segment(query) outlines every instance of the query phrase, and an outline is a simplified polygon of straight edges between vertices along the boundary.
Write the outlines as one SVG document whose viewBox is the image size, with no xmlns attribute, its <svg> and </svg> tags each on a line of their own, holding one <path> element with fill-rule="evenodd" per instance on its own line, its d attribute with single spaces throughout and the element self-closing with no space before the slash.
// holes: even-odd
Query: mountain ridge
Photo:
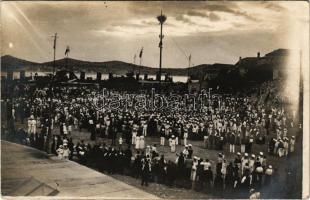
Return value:
<svg viewBox="0 0 310 200">
<path fill-rule="evenodd" d="M 81 71 L 92 72 L 111 73 L 120 75 L 123 74 L 123 75 L 129 72 L 133 72 L 143 74 L 147 74 L 154 75 L 158 72 L 158 68 L 156 68 L 145 66 L 141 66 L 130 63 L 125 62 L 116 60 L 99 62 L 94 62 L 82 60 L 71 58 L 62 58 L 55 61 L 56 69 L 71 69 L 76 72 Z M 29 61 L 9 55 L 5 55 L 1 57 L 1 71 L 13 70 L 18 71 L 24 70 L 41 71 L 51 71 L 54 65 L 54 61 L 49 61 L 40 63 L 36 62 Z M 162 68 L 162 73 L 167 73 L 171 75 L 187 75 L 189 71 L 189 73 L 195 75 L 199 74 L 203 70 L 213 65 L 207 64 L 202 64 L 188 68 Z M 225 64 L 220 64 L 233 67 L 235 65 Z"/>
</svg>

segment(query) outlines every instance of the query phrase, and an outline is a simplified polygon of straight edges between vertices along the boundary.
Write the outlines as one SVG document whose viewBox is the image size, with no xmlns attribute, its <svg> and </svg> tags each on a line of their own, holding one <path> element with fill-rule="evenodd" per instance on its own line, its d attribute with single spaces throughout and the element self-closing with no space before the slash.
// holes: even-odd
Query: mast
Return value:
<svg viewBox="0 0 310 200">
<path fill-rule="evenodd" d="M 162 65 L 162 51 L 163 45 L 162 41 L 164 37 L 163 33 L 162 35 L 163 25 L 167 18 L 166 16 L 162 14 L 162 10 L 161 12 L 161 15 L 157 16 L 157 18 L 160 23 L 160 34 L 159 36 L 160 40 L 159 45 L 160 51 L 159 68 L 159 90 L 161 93 L 161 81 Z"/>
</svg>

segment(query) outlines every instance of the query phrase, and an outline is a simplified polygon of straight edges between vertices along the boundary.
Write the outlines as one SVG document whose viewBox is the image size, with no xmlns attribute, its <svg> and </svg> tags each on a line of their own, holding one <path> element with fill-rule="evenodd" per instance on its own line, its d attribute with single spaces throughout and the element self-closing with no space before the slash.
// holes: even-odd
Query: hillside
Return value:
<svg viewBox="0 0 310 200">
<path fill-rule="evenodd" d="M 32 62 L 18 58 L 9 55 L 5 55 L 1 57 L 1 71 L 7 71 L 7 69 L 14 71 L 22 70 L 26 67 L 30 67 L 39 66 L 39 63 Z"/>
<path fill-rule="evenodd" d="M 57 69 L 66 69 L 64 68 L 72 69 L 77 72 L 79 71 L 92 72 L 110 73 L 121 75 L 134 71 L 135 73 L 140 72 L 140 74 L 145 74 L 145 73 L 154 75 L 158 72 L 158 68 L 153 68 L 145 66 L 140 66 L 120 61 L 94 62 L 80 60 L 69 58 L 64 58 L 55 61 L 55 65 Z M 46 62 L 42 63 L 37 63 L 24 60 L 10 56 L 2 56 L 1 59 L 2 71 L 6 71 L 8 69 L 15 71 L 25 70 L 40 71 L 51 71 L 53 68 L 53 61 Z M 161 73 L 168 73 L 174 75 L 187 76 L 189 71 L 190 75 L 197 76 L 210 67 L 219 64 L 210 65 L 205 64 L 192 67 L 188 70 L 188 68 L 163 68 Z M 234 66 L 232 65 L 226 65 L 229 66 Z"/>
</svg>

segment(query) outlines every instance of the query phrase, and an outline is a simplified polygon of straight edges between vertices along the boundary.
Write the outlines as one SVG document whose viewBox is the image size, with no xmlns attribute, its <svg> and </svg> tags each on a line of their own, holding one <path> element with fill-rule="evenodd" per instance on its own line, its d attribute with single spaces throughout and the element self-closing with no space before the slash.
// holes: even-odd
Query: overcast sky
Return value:
<svg viewBox="0 0 310 200">
<path fill-rule="evenodd" d="M 309 23 L 308 3 L 304 2 L 229 2 L 225 1 L 213 2 L 180 2 L 176 1 L 168 2 L 156 2 L 2 2 L 1 13 L 2 35 L 2 55 L 8 54 L 31 61 L 40 62 L 50 61 L 53 57 L 53 42 L 52 35 L 57 32 L 59 36 L 57 43 L 57 59 L 63 58 L 66 46 L 69 45 L 71 50 L 69 57 L 77 59 L 93 61 L 103 61 L 118 60 L 132 63 L 134 55 L 139 54 L 140 48 L 144 47 L 142 64 L 147 66 L 158 67 L 159 59 L 159 47 L 158 49 L 160 27 L 156 17 L 162 11 L 168 17 L 164 26 L 163 57 L 163 67 L 188 67 L 187 55 L 192 54 L 192 61 L 193 65 L 219 63 L 236 63 L 239 57 L 255 56 L 259 50 L 262 55 L 279 48 L 290 48 L 286 41 L 290 38 L 291 21 L 298 21 L 305 24 Z"/>
</svg>

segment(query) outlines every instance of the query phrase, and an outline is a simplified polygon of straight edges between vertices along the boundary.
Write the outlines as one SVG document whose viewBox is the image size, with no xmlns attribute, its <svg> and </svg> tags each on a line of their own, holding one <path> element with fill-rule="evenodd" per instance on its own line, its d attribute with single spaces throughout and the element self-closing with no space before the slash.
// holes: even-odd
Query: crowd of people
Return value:
<svg viewBox="0 0 310 200">
<path fill-rule="evenodd" d="M 61 159 L 71 159 L 106 173 L 126 173 L 142 179 L 141 184 L 147 186 L 149 181 L 201 190 L 219 195 L 225 190 L 244 198 L 252 189 L 259 190 L 270 185 L 274 171 L 272 166 L 268 162 L 266 154 L 281 157 L 290 156 L 295 150 L 295 128 L 301 129 L 301 125 L 296 119 L 295 112 L 286 110 L 282 103 L 268 104 L 248 96 L 218 95 L 210 95 L 201 100 L 198 94 L 192 94 L 197 99 L 186 99 L 184 95 L 176 94 L 185 103 L 174 109 L 141 109 L 135 106 L 119 106 L 115 109 L 103 106 L 102 102 L 112 103 L 116 95 L 135 103 L 134 96 L 125 92 L 109 91 L 104 96 L 100 90 L 89 88 L 74 89 L 66 87 L 55 90 L 51 99 L 48 88 L 41 90 L 36 88 L 22 96 L 7 101 L 7 115 L 8 127 L 14 127 L 14 123 L 18 120 L 22 124 L 26 124 L 27 130 L 20 129 L 16 132 L 24 143 L 55 154 Z M 218 150 L 219 154 L 216 161 L 209 160 L 207 156 L 200 157 L 194 153 L 190 141 L 201 141 L 205 149 Z M 94 142 L 98 138 L 108 139 L 105 142 L 86 143 L 82 140 L 73 144 L 72 132 L 86 130 L 90 132 L 90 140 Z M 157 150 L 157 146 L 169 146 L 171 152 L 178 153 L 175 160 L 168 159 Z M 223 151 L 225 145 L 229 145 L 229 153 L 235 154 L 235 159 L 227 160 Z M 158 137 L 158 144 L 146 144 L 145 137 Z M 254 144 L 266 148 L 265 152 L 256 152 L 252 149 Z M 197 100 L 199 105 L 204 100 L 203 105 L 197 109 L 193 109 Z M 182 152 L 176 152 L 176 146 L 183 146 Z M 147 99 L 151 99 L 149 94 L 145 94 Z"/>
</svg>

